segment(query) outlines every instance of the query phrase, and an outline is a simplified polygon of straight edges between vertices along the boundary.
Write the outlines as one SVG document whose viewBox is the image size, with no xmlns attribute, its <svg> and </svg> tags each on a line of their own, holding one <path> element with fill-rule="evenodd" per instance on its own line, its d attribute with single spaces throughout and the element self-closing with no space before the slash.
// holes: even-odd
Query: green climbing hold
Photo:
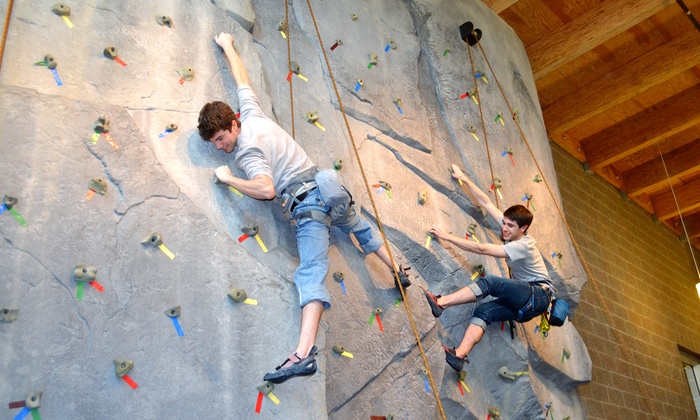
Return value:
<svg viewBox="0 0 700 420">
<path fill-rule="evenodd" d="M 125 376 L 133 369 L 134 365 L 134 361 L 127 361 L 116 359 L 114 361 L 116 375 L 121 378 Z"/>
<path fill-rule="evenodd" d="M 82 263 L 79 263 L 74 266 L 74 272 L 73 277 L 76 282 L 87 282 L 89 283 L 95 281 L 96 277 L 97 270 L 96 268 Z"/>
<path fill-rule="evenodd" d="M 16 204 L 17 204 L 18 200 L 17 198 L 5 195 L 3 201 L 4 206 L 9 210 L 10 209 Z"/>
<path fill-rule="evenodd" d="M 51 11 L 52 9 L 52 12 L 60 16 L 69 16 L 71 12 L 71 10 L 69 6 L 64 3 L 58 3 L 54 5 L 53 5 Z"/>
<path fill-rule="evenodd" d="M 105 195 L 107 191 L 108 187 L 106 182 L 104 179 L 100 178 L 92 178 L 89 182 L 88 187 L 91 191 L 92 190 L 101 195 Z"/>
<path fill-rule="evenodd" d="M 163 244 L 162 237 L 162 235 L 158 232 L 152 232 L 148 237 L 144 238 L 141 242 L 141 244 L 148 246 L 157 247 Z"/>
<path fill-rule="evenodd" d="M 345 349 L 344 347 L 339 345 L 334 345 L 332 349 L 334 353 L 341 355 L 344 351 L 345 353 Z"/>
<path fill-rule="evenodd" d="M 103 51 L 103 53 L 107 58 L 114 59 L 118 56 L 117 50 L 116 48 L 112 46 L 107 46 Z"/>
<path fill-rule="evenodd" d="M 229 292 L 227 295 L 237 303 L 241 303 L 247 299 L 247 295 L 244 289 L 234 289 Z"/>
<path fill-rule="evenodd" d="M 305 120 L 310 123 L 315 123 L 319 120 L 319 116 L 317 111 L 310 111 L 305 114 Z"/>
<path fill-rule="evenodd" d="M 177 306 L 176 306 L 166 310 L 165 313 L 168 317 L 173 318 L 177 318 L 180 316 L 181 312 L 181 306 L 179 305 Z"/>
</svg>

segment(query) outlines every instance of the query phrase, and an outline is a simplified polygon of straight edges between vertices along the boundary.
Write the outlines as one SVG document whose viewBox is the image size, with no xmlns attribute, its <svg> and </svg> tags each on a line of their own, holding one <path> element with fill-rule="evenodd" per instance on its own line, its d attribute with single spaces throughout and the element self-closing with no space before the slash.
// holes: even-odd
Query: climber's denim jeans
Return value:
<svg viewBox="0 0 700 420">
<path fill-rule="evenodd" d="M 294 281 L 298 291 L 301 308 L 313 300 L 318 300 L 324 303 L 325 310 L 330 308 L 330 294 L 327 288 L 325 280 L 330 262 L 328 255 L 330 229 L 325 223 L 311 219 L 297 220 L 296 237 L 300 263 L 294 275 Z M 356 214 L 354 209 L 351 209 L 352 214 L 347 217 L 343 223 L 335 225 L 345 233 L 354 235 L 365 254 L 374 252 L 380 248 L 383 243 L 381 239 L 365 219 Z M 300 213 L 311 210 L 317 210 L 326 213 L 331 209 L 321 205 L 318 189 L 308 194 L 303 201 L 294 208 L 294 218 L 296 219 Z"/>
<path fill-rule="evenodd" d="M 473 291 L 478 299 L 488 296 L 497 297 L 495 300 L 479 305 L 474 312 L 470 323 L 477 325 L 484 329 L 493 322 L 517 320 L 519 314 L 519 310 L 523 309 L 523 318 L 518 322 L 525 322 L 545 312 L 550 303 L 549 293 L 539 285 L 520 280 L 515 280 L 488 275 L 467 286 Z M 534 289 L 534 305 L 529 304 Z"/>
</svg>

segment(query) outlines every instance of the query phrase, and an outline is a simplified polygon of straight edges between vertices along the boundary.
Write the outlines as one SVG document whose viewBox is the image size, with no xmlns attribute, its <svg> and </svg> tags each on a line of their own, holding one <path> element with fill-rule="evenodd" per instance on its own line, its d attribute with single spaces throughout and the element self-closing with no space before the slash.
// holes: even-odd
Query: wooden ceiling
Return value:
<svg viewBox="0 0 700 420">
<path fill-rule="evenodd" d="M 700 250 L 700 28 L 696 28 L 690 18 L 700 15 L 700 0 L 500 0 L 483 1 L 513 28 L 524 44 L 530 60 L 549 137 L 593 171 L 621 190 L 623 198 L 631 199 L 678 234 L 685 237 L 674 198 L 660 156 L 661 150 L 692 245 Z M 692 15 L 685 14 L 681 4 L 686 6 Z"/>
</svg>

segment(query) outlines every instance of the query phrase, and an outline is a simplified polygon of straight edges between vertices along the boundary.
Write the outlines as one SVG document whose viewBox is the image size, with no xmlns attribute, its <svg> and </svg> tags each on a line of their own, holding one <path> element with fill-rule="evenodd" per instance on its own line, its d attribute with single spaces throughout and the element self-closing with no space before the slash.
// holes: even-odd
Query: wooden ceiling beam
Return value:
<svg viewBox="0 0 700 420">
<path fill-rule="evenodd" d="M 675 2 L 671 0 L 607 0 L 578 17 L 570 21 L 547 36 L 534 43 L 526 48 L 530 61 L 535 80 L 542 78 L 553 71 L 587 52 L 611 38 L 654 15 Z"/>
<path fill-rule="evenodd" d="M 518 2 L 518 0 L 484 0 L 483 2 L 497 14 L 499 14 L 510 7 L 514 4 Z"/>
<path fill-rule="evenodd" d="M 626 101 L 656 85 L 668 80 L 686 70 L 700 64 L 700 36 L 694 28 L 670 41 L 642 55 L 582 88 L 550 104 L 543 109 L 543 115 L 549 135 L 559 134 L 580 124 L 592 117 Z"/>
<path fill-rule="evenodd" d="M 683 228 L 683 224 L 688 232 L 688 236 L 693 244 L 697 249 L 697 242 L 693 241 L 695 239 L 700 238 L 700 213 L 696 213 L 691 215 L 683 217 L 683 223 L 681 223 L 680 219 L 677 217 L 671 220 L 663 221 L 666 225 L 677 233 L 678 233 L 681 238 L 685 240 L 685 233 Z"/>
<path fill-rule="evenodd" d="M 700 123 L 700 109 L 697 105 L 700 100 L 700 84 L 688 89 L 634 115 L 607 129 L 601 131 L 581 141 L 585 155 L 591 168 L 596 170 L 614 163 L 634 153 L 653 145 L 662 140 Z"/>
<path fill-rule="evenodd" d="M 679 207 L 682 214 L 700 209 L 700 200 L 697 199 L 700 197 L 700 179 L 674 188 L 675 198 L 671 190 L 670 190 L 652 198 L 653 205 L 657 218 L 662 221 L 667 220 L 678 215 L 678 209 Z M 678 203 L 678 208 L 676 207 L 676 199 Z"/>
<path fill-rule="evenodd" d="M 651 192 L 668 186 L 668 181 L 661 157 L 659 157 L 627 171 L 622 174 L 626 192 L 631 198 L 642 194 Z M 671 182 L 694 173 L 700 171 L 700 138 L 691 143 L 665 154 L 664 159 Z"/>
</svg>

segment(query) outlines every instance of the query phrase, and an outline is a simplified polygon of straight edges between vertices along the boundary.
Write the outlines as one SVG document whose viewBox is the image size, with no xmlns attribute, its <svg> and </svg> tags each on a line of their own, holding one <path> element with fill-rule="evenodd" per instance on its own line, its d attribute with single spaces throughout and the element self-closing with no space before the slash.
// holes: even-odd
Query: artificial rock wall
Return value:
<svg viewBox="0 0 700 420">
<path fill-rule="evenodd" d="M 0 401 L 10 403 L 37 389 L 44 391 L 40 412 L 47 418 L 188 418 L 205 414 L 225 418 L 254 418 L 258 383 L 297 343 L 300 310 L 292 275 L 298 261 L 292 227 L 275 203 L 241 197 L 213 182 L 213 169 L 232 160 L 197 137 L 198 110 L 209 100 L 225 100 L 237 107 L 235 85 L 213 36 L 222 30 L 232 33 L 266 113 L 291 132 L 286 43 L 277 27 L 285 16 L 284 3 L 232 1 L 73 2 L 69 25 L 51 11 L 52 1 L 36 0 L 15 3 L 0 81 L 0 151 L 0 194 L 18 197 L 16 209 L 28 223 L 22 227 L 8 212 L 0 216 L 0 308 L 18 308 L 17 321 L 0 324 Z M 480 242 L 499 243 L 499 229 L 449 176 L 448 165 L 457 162 L 485 190 L 492 184 L 484 133 L 488 137 L 493 174 L 503 180 L 501 208 L 517 203 L 529 192 L 536 210 L 532 233 L 545 257 L 560 296 L 572 303 L 572 316 L 585 278 L 545 184 L 532 182 L 536 175 L 547 180 L 560 200 L 535 87 L 524 48 L 511 29 L 479 1 L 421 1 L 311 2 L 369 184 L 389 182 L 392 191 L 366 191 L 306 2 L 293 0 L 289 7 L 292 56 L 309 82 L 293 77 L 296 139 L 320 167 L 329 169 L 337 158 L 345 161 L 340 173 L 367 217 L 374 220 L 368 196 L 372 193 L 397 261 L 412 267 L 414 283 L 442 295 L 467 285 L 479 264 L 489 273 L 508 275 L 504 262 L 466 253 L 434 241 L 426 248 L 427 231 L 433 223 L 461 235 L 474 222 Z M 332 229 L 328 279 L 334 307 L 324 315 L 318 337 L 319 372 L 311 378 L 297 379 L 275 388 L 279 406 L 265 398 L 259 418 L 363 418 L 393 414 L 398 418 L 437 418 L 437 404 L 425 387 L 422 362 L 408 318 L 389 273 L 375 256 L 365 257 L 344 234 Z M 460 340 L 475 305 L 449 309 L 437 323 L 416 286 L 406 292 L 448 418 L 485 418 L 489 407 L 499 407 L 503 418 L 542 418 L 549 403 L 556 417 L 580 418 L 584 415 L 575 386 L 590 380 L 590 358 L 572 323 L 551 331 L 547 339 L 535 330 L 539 319 L 515 327 L 515 339 L 493 324 L 471 354 L 465 382 L 471 390 L 462 396 L 455 372 L 445 365 L 441 342 L 454 347 Z M 469 19 L 482 31 L 485 56 L 473 46 L 474 66 L 490 81 L 477 80 L 486 133 L 475 101 L 459 97 L 474 85 L 466 43 L 460 40 L 458 26 Z M 103 293 L 87 285 L 81 300 L 72 276 L 76 262 L 95 266 Z M 542 172 L 538 170 L 496 85 L 497 79 L 515 110 Z M 135 391 L 114 374 L 113 359 L 134 360 L 130 376 L 139 386 Z M 156 230 L 175 259 L 139 242 Z M 258 225 L 267 253 L 254 240 L 238 241 L 243 226 Z M 86 200 L 90 178 L 103 178 L 109 191 Z M 240 287 L 259 305 L 234 304 L 226 293 Z M 95 120 L 103 114 L 111 120 L 109 135 L 93 137 Z M 55 57 L 61 86 L 46 67 L 34 65 L 48 53 Z M 180 337 L 164 310 L 180 305 Z M 383 332 L 366 321 L 375 308 L 383 309 Z M 106 46 L 115 46 L 126 67 L 102 55 Z M 496 374 L 501 365 L 515 372 L 529 372 L 512 381 Z M 301 118 L 307 111 L 317 111 L 325 131 Z M 346 296 L 330 274 L 338 270 L 345 273 Z M 330 351 L 334 345 L 343 345 L 355 358 L 340 357 Z M 155 15 L 169 15 L 173 27 L 157 25 Z M 183 66 L 195 69 L 193 80 L 180 80 Z M 166 125 L 175 123 L 179 129 L 162 137 Z M 378 55 L 378 64 L 368 69 L 370 52 Z M 418 191 L 428 192 L 425 205 L 417 203 Z M 19 412 L 2 408 L 3 419 Z M 514 161 L 500 154 L 511 147 Z M 384 52 L 391 38 L 397 47 Z M 391 101 L 401 97 L 401 110 Z M 494 118 L 502 111 L 504 125 Z"/>
</svg>

